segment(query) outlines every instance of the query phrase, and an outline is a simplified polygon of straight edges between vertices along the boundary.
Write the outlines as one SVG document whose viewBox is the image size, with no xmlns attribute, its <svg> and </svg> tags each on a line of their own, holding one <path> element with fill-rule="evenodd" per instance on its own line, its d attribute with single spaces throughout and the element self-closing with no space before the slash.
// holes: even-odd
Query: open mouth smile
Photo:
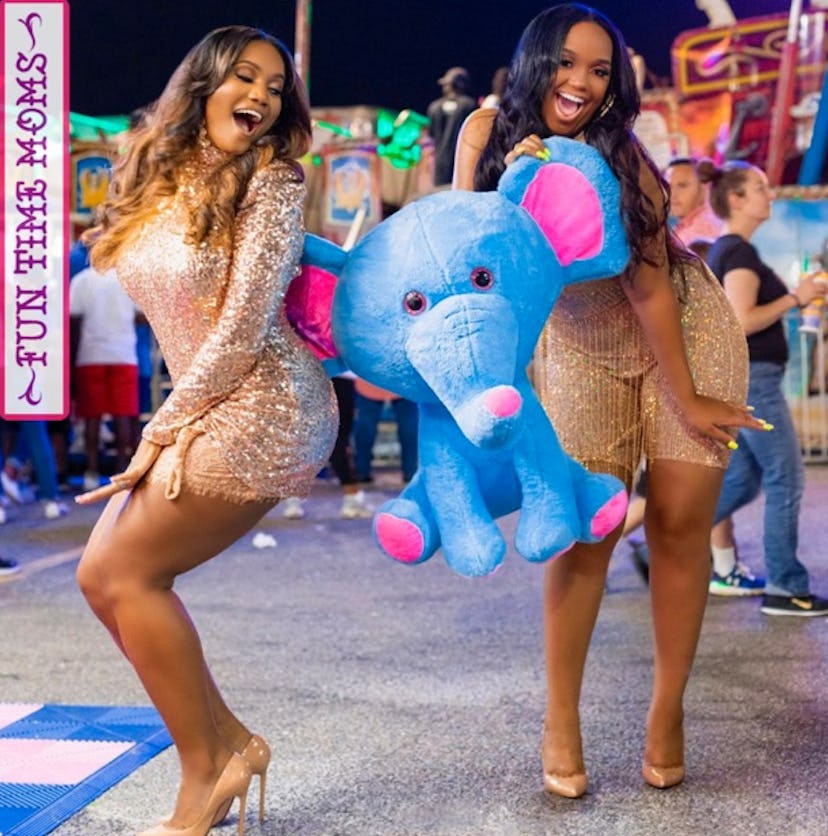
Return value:
<svg viewBox="0 0 828 836">
<path fill-rule="evenodd" d="M 258 125 L 263 121 L 263 117 L 261 113 L 251 109 L 239 109 L 233 112 L 233 118 L 237 125 L 242 129 L 245 134 L 249 135 L 253 134 Z"/>
<path fill-rule="evenodd" d="M 560 116 L 565 119 L 571 119 L 577 116 L 579 112 L 583 109 L 586 101 L 582 98 L 566 93 L 558 92 L 555 99 L 556 103 L 556 108 Z"/>
</svg>

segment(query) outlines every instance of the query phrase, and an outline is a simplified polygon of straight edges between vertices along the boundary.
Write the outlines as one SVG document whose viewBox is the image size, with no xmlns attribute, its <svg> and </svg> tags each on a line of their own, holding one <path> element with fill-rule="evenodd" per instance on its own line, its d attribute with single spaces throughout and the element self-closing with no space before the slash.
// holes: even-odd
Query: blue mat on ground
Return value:
<svg viewBox="0 0 828 836">
<path fill-rule="evenodd" d="M 0 704 L 0 836 L 44 836 L 141 765 L 168 747 L 172 741 L 156 710 L 148 707 L 82 706 L 50 704 Z"/>
</svg>

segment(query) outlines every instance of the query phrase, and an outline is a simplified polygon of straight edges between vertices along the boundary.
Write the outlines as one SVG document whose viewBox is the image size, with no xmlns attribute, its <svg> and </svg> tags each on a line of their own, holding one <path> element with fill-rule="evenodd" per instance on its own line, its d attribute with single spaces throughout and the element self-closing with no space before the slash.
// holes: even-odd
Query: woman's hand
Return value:
<svg viewBox="0 0 828 836">
<path fill-rule="evenodd" d="M 132 489 L 148 471 L 162 450 L 162 446 L 142 438 L 126 470 L 119 474 L 113 475 L 109 484 L 77 496 L 74 501 L 81 505 L 92 504 L 107 499 L 121 491 Z"/>
<path fill-rule="evenodd" d="M 515 144 L 512 150 L 505 155 L 504 161 L 507 166 L 513 163 L 519 156 L 524 155 L 533 156 L 545 162 L 549 159 L 550 153 L 544 144 L 542 139 L 537 134 L 533 134 L 526 137 Z"/>
<path fill-rule="evenodd" d="M 739 428 L 747 428 L 768 431 L 774 427 L 761 419 L 753 416 L 749 407 L 722 401 L 702 395 L 697 394 L 689 405 L 684 408 L 684 414 L 688 421 L 694 428 L 716 441 L 732 449 L 738 449 L 735 439 Z"/>
<path fill-rule="evenodd" d="M 802 277 L 798 285 L 792 293 L 801 307 L 808 305 L 815 299 L 826 295 L 826 284 L 822 274 L 816 273 Z"/>
</svg>

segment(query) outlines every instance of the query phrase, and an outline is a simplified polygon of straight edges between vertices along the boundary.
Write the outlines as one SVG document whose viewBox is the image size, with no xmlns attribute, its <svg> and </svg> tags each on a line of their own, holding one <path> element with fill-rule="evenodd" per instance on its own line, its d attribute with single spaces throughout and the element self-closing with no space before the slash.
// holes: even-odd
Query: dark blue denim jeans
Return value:
<svg viewBox="0 0 828 836">
<path fill-rule="evenodd" d="M 367 398 L 357 392 L 356 399 L 356 415 L 354 426 L 355 459 L 357 475 L 361 478 L 371 476 L 371 465 L 378 426 L 385 402 Z M 416 404 L 404 398 L 395 398 L 390 403 L 396 420 L 401 452 L 401 467 L 403 478 L 407 481 L 412 478 L 417 468 L 418 459 L 417 446 L 418 409 Z"/>
<path fill-rule="evenodd" d="M 717 522 L 749 503 L 763 490 L 765 495 L 764 528 L 764 543 L 767 578 L 765 590 L 769 595 L 800 596 L 809 594 L 809 580 L 807 570 L 797 557 L 800 508 L 804 485 L 804 471 L 799 444 L 788 405 L 782 391 L 783 367 L 773 363 L 751 361 L 748 401 L 755 409 L 755 415 L 774 425 L 773 431 L 743 430 L 738 437 L 739 449 L 733 452 L 724 480 L 715 518 Z"/>
</svg>

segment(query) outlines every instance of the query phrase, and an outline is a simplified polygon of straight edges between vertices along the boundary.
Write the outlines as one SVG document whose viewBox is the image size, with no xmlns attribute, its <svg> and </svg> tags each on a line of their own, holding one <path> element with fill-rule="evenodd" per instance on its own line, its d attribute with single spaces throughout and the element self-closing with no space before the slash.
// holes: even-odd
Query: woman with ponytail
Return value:
<svg viewBox="0 0 828 836">
<path fill-rule="evenodd" d="M 708 264 L 721 282 L 747 338 L 749 357 L 749 403 L 776 428 L 769 436 L 747 430 L 739 434 L 738 445 L 726 473 L 716 513 L 712 544 L 716 561 L 736 564 L 731 515 L 764 491 L 764 549 L 767 577 L 760 611 L 770 616 L 828 616 L 828 601 L 811 593 L 807 569 L 797 557 L 800 507 L 805 477 L 798 438 L 781 384 L 788 357 L 788 346 L 783 325 L 784 316 L 825 295 L 826 287 L 806 275 L 792 291 L 762 260 L 750 240 L 757 228 L 770 217 L 772 196 L 764 171 L 744 161 L 733 161 L 720 168 L 707 161 L 699 170 L 700 180 L 711 183 L 710 200 L 713 210 L 726 223 L 722 235 L 714 243 L 708 255 Z M 713 575 L 723 581 L 727 563 Z"/>
</svg>

